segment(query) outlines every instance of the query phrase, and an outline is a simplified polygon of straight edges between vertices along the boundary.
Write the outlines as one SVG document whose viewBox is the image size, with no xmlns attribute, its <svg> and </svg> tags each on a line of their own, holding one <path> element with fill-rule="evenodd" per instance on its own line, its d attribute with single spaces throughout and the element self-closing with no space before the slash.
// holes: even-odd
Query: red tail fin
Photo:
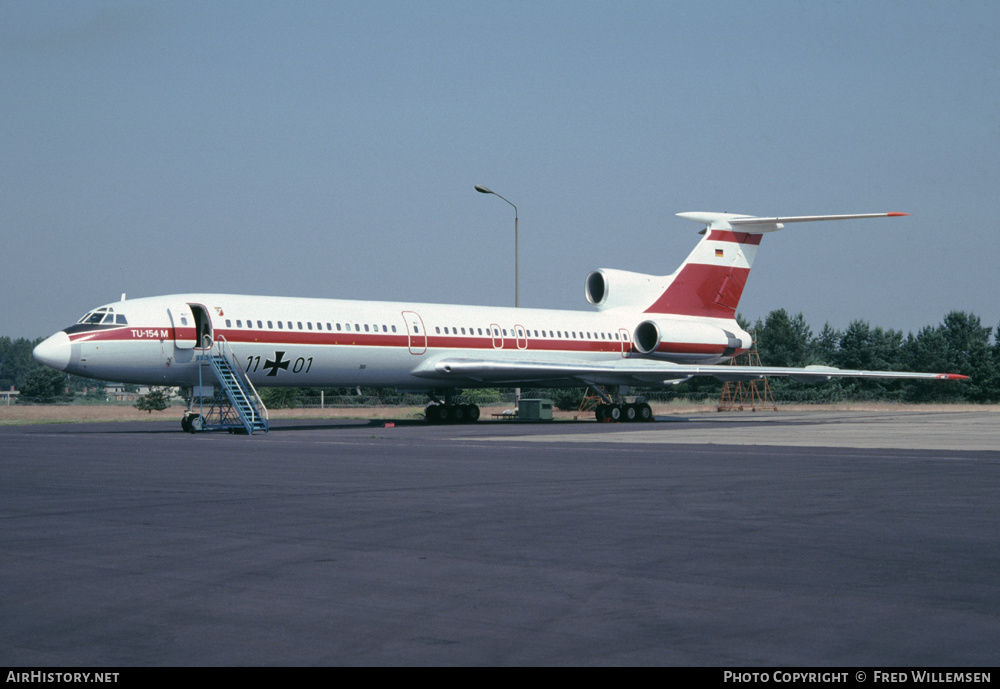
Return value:
<svg viewBox="0 0 1000 689">
<path fill-rule="evenodd" d="M 764 217 L 718 213 L 689 212 L 677 214 L 683 218 L 706 224 L 705 236 L 675 273 L 668 277 L 669 282 L 661 295 L 646 309 L 646 313 L 657 313 L 724 318 L 733 318 L 749 274 L 762 234 L 782 229 L 785 223 L 905 216 L 905 213 Z"/>
<path fill-rule="evenodd" d="M 742 294 L 761 238 L 760 234 L 722 230 L 709 230 L 676 272 L 671 277 L 670 283 L 662 294 L 645 312 L 733 319 Z"/>
</svg>

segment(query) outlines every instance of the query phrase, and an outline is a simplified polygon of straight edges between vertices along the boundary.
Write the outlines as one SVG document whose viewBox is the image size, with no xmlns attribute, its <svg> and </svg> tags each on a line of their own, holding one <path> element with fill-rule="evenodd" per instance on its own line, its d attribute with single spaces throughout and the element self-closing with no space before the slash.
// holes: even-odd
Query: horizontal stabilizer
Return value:
<svg viewBox="0 0 1000 689">
<path fill-rule="evenodd" d="M 682 218 L 706 224 L 709 230 L 739 230 L 747 233 L 756 234 L 775 231 L 783 228 L 784 223 L 823 221 L 830 220 L 844 220 L 907 216 L 908 214 L 899 212 L 835 215 L 791 216 L 759 217 L 724 213 L 700 212 L 685 212 L 676 214 Z"/>
</svg>

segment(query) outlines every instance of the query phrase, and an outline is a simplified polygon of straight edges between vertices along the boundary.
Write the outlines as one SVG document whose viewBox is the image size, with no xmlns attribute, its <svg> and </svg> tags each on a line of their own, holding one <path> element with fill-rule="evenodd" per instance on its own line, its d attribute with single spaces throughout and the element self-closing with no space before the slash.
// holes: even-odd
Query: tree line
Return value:
<svg viewBox="0 0 1000 689">
<path fill-rule="evenodd" d="M 810 365 L 824 365 L 850 369 L 916 371 L 965 374 L 970 381 L 910 381 L 871 379 L 834 379 L 825 383 L 799 383 L 787 378 L 770 378 L 770 385 L 775 398 L 782 401 L 825 402 L 879 400 L 911 402 L 955 402 L 1000 403 L 1000 325 L 994 330 L 982 324 L 978 315 L 952 310 L 938 326 L 926 326 L 915 334 L 875 326 L 857 319 L 840 331 L 827 324 L 816 334 L 801 313 L 793 316 L 779 308 L 752 323 L 738 316 L 739 324 L 754 335 L 761 365 L 800 367 Z M 43 338 L 32 340 L 2 336 L 0 340 L 0 390 L 19 389 L 22 400 L 48 402 L 89 395 L 96 399 L 102 397 L 103 382 L 62 373 L 36 363 L 30 353 Z M 293 406 L 304 397 L 319 396 L 320 389 L 283 389 L 267 390 L 268 401 L 278 406 Z M 697 378 L 673 389 L 678 393 L 692 396 L 717 394 L 722 384 L 711 378 Z M 554 398 L 563 409 L 577 407 L 583 391 L 560 391 L 540 389 L 523 393 Z M 351 394 L 351 390 L 329 388 L 323 391 L 329 396 Z M 368 395 L 393 396 L 394 392 L 373 390 Z M 470 396 L 494 394 L 489 391 L 469 391 Z"/>
<path fill-rule="evenodd" d="M 32 350 L 46 338 L 41 337 L 31 340 L 24 338 L 13 339 L 6 336 L 0 336 L 0 390 L 16 390 L 20 392 L 19 398 L 28 401 L 45 403 L 71 399 L 82 396 L 96 401 L 103 400 L 105 396 L 102 389 L 106 382 L 65 374 L 40 364 L 32 358 Z"/>
<path fill-rule="evenodd" d="M 994 338 L 990 327 L 983 326 L 979 317 L 967 312 L 951 311 L 938 326 L 926 326 L 915 334 L 874 326 L 863 320 L 854 320 L 843 330 L 834 329 L 827 323 L 815 336 L 801 314 L 792 317 L 782 308 L 753 323 L 761 365 L 777 366 L 827 365 L 847 369 L 957 373 L 969 376 L 968 381 L 910 381 L 883 379 L 833 379 L 826 383 L 797 383 L 789 379 L 771 379 L 771 386 L 776 396 L 780 394 L 787 400 L 796 397 L 809 401 L 886 400 L 913 402 L 937 401 L 987 403 L 1000 402 L 1000 325 Z"/>
</svg>

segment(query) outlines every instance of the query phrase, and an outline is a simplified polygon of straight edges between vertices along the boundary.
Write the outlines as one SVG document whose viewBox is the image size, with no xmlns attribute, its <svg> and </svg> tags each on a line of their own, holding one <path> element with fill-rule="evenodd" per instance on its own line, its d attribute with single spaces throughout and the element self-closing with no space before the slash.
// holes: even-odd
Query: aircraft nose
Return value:
<svg viewBox="0 0 1000 689">
<path fill-rule="evenodd" d="M 69 337 L 65 331 L 60 331 L 40 343 L 33 351 L 33 357 L 39 362 L 55 369 L 63 371 L 69 366 L 71 355 L 71 346 Z"/>
</svg>

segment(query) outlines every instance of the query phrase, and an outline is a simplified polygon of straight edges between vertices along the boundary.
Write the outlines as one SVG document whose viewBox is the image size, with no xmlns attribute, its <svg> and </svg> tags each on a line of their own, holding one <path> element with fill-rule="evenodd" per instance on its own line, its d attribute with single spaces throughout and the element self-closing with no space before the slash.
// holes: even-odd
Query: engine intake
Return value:
<svg viewBox="0 0 1000 689">
<path fill-rule="evenodd" d="M 658 325 L 653 321 L 644 321 L 637 326 L 634 332 L 633 338 L 633 342 L 636 348 L 643 354 L 650 354 L 656 351 L 661 341 L 661 334 Z"/>
</svg>

